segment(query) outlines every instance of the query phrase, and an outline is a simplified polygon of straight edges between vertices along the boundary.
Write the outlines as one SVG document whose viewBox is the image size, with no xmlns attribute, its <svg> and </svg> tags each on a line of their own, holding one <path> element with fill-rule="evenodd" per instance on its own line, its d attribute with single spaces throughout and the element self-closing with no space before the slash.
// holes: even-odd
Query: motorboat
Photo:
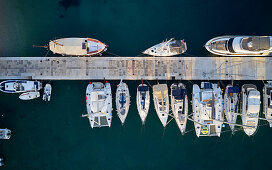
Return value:
<svg viewBox="0 0 272 170">
<path fill-rule="evenodd" d="M 169 102 L 168 89 L 167 84 L 158 84 L 153 86 L 153 97 L 155 109 L 158 116 L 164 128 L 167 124 L 168 117 L 169 113 Z"/>
<path fill-rule="evenodd" d="M 236 122 L 237 120 L 238 111 L 239 107 L 239 96 L 240 92 L 239 91 L 239 87 L 237 86 L 227 85 L 226 90 L 225 88 L 224 99 L 224 111 L 226 118 L 229 123 L 230 128 L 233 132 L 234 131 Z"/>
<path fill-rule="evenodd" d="M 107 45 L 103 43 L 98 40 L 91 38 L 62 38 L 60 39 L 56 39 L 49 42 L 49 50 L 50 50 L 54 53 L 60 54 L 64 56 L 90 56 L 99 55 L 103 53 L 103 52 L 107 50 Z"/>
<path fill-rule="evenodd" d="M 165 41 L 163 42 L 153 46 L 144 51 L 143 50 L 143 54 L 145 54 L 153 56 L 173 56 L 181 54 L 185 52 L 186 52 L 187 48 L 186 42 L 183 40 L 176 40 L 173 38 L 169 39 L 171 40 Z"/>
<path fill-rule="evenodd" d="M 117 85 L 116 96 L 116 102 L 117 114 L 120 119 L 122 123 L 123 125 L 125 121 L 128 114 L 130 103 L 130 96 L 128 87 L 126 83 L 122 82 L 122 79 L 121 82 Z"/>
<path fill-rule="evenodd" d="M 90 124 L 92 128 L 97 127 L 109 127 L 111 126 L 112 116 L 112 96 L 110 83 L 106 83 L 104 84 L 100 82 L 94 82 L 92 83 L 90 82 L 87 87 L 86 92 L 86 101 L 87 113 L 86 115 L 82 115 L 82 117 L 88 117 L 89 119 Z"/>
<path fill-rule="evenodd" d="M 43 96 L 43 100 L 46 101 L 50 101 L 51 98 L 51 94 L 52 88 L 51 84 L 47 83 L 44 88 Z"/>
<path fill-rule="evenodd" d="M 171 85 L 171 106 L 174 117 L 179 128 L 182 134 L 185 134 L 187 121 L 188 115 L 188 100 L 187 96 L 186 89 L 185 85 L 181 83 L 175 83 Z"/>
<path fill-rule="evenodd" d="M 0 139 L 10 139 L 11 135 L 11 130 L 10 130 L 6 128 L 7 129 L 0 129 Z"/>
<path fill-rule="evenodd" d="M 142 124 L 144 124 L 149 110 L 150 102 L 150 94 L 149 87 L 145 84 L 140 84 L 137 89 L 137 93 L 136 100 L 138 112 L 142 122 Z"/>
<path fill-rule="evenodd" d="M 272 49 L 272 37 L 270 36 L 219 36 L 221 37 L 217 37 L 210 40 L 205 44 L 205 48 L 210 52 L 217 55 L 228 56 L 236 55 L 237 56 L 267 56 L 271 55 Z"/>
<path fill-rule="evenodd" d="M 269 123 L 270 127 L 272 127 L 272 100 L 271 102 L 272 96 L 272 81 L 268 81 L 264 86 L 263 91 L 263 112 L 265 116 L 265 117 Z"/>
<path fill-rule="evenodd" d="M 35 99 L 40 97 L 40 92 L 38 91 L 31 91 L 29 92 L 25 92 L 23 93 L 18 97 L 22 100 L 30 100 Z"/>
<path fill-rule="evenodd" d="M 201 87 L 200 87 L 196 84 L 193 85 L 193 93 L 192 98 L 193 108 L 193 118 L 194 122 L 195 130 L 197 137 L 202 136 L 216 136 L 220 137 L 222 127 L 224 119 L 223 110 L 223 100 L 221 92 L 221 88 L 216 84 L 213 84 L 209 82 L 201 82 Z"/>
<path fill-rule="evenodd" d="M 258 126 L 259 115 L 260 109 L 260 92 L 258 91 L 256 86 L 252 84 L 246 84 L 242 86 L 242 96 L 241 94 L 242 102 L 242 120 L 244 132 L 249 136 L 253 135 L 256 131 Z"/>
<path fill-rule="evenodd" d="M 20 80 L 5 80 L 7 81 L 2 81 L 0 84 L 0 91 L 7 93 L 21 93 L 31 91 L 39 91 L 42 87 L 42 83 L 38 81 Z"/>
</svg>

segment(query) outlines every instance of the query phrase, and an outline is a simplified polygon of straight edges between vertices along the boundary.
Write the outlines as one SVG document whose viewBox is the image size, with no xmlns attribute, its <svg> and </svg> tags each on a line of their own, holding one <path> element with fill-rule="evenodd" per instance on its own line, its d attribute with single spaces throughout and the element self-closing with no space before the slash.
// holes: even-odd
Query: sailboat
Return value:
<svg viewBox="0 0 272 170">
<path fill-rule="evenodd" d="M 104 84 L 100 82 L 95 82 L 91 83 L 87 85 L 86 94 L 86 101 L 87 113 L 86 115 L 82 115 L 82 117 L 88 117 L 92 128 L 97 127 L 105 127 L 105 126 L 109 127 L 111 126 L 112 116 L 112 96 L 110 83 L 106 83 Z"/>
<path fill-rule="evenodd" d="M 228 122 L 232 123 L 233 124 L 229 124 L 231 130 L 234 131 L 235 126 L 237 118 L 239 106 L 239 87 L 230 85 L 227 85 L 224 96 L 224 110 L 226 118 Z"/>
<path fill-rule="evenodd" d="M 223 112 L 223 100 L 221 92 L 221 88 L 216 85 L 218 84 L 213 84 L 209 82 L 201 82 L 201 88 L 196 84 L 193 85 L 193 94 L 192 98 L 193 108 L 193 117 L 195 129 L 197 137 L 202 136 L 216 136 L 220 137 L 223 121 L 224 117 Z"/>
<path fill-rule="evenodd" d="M 268 81 L 264 86 L 263 91 L 263 112 L 265 116 L 265 117 L 269 123 L 270 127 L 272 127 L 272 100 L 271 102 L 272 96 L 272 81 Z"/>
<path fill-rule="evenodd" d="M 256 86 L 252 84 L 246 84 L 242 86 L 242 96 L 241 94 L 242 102 L 242 124 L 247 126 L 243 126 L 244 132 L 249 136 L 253 135 L 256 131 L 258 126 L 259 115 L 260 109 L 260 92 L 258 91 Z M 247 127 L 250 126 L 252 127 Z"/>
<path fill-rule="evenodd" d="M 150 95 L 149 88 L 145 83 L 144 85 L 143 83 L 139 85 L 137 89 L 137 93 L 136 100 L 138 112 L 142 122 L 142 124 L 144 124 L 149 110 L 150 100 Z"/>
<path fill-rule="evenodd" d="M 176 40 L 173 38 L 170 39 L 170 40 L 160 43 L 151 47 L 144 51 L 143 50 L 143 54 L 145 54 L 153 56 L 172 56 L 181 54 L 185 52 L 186 52 L 187 48 L 186 42 L 183 40 Z"/>
<path fill-rule="evenodd" d="M 188 115 L 188 100 L 185 85 L 181 83 L 175 83 L 171 85 L 171 106 L 174 117 L 179 128 L 182 134 L 184 134 L 186 130 L 187 119 Z"/>
<path fill-rule="evenodd" d="M 116 98 L 116 102 L 117 114 L 120 119 L 122 123 L 123 125 L 125 121 L 128 114 L 130 103 L 130 96 L 128 87 L 126 83 L 122 82 L 122 79 L 121 82 L 117 85 Z"/>
<path fill-rule="evenodd" d="M 168 124 L 167 123 L 169 112 L 169 104 L 168 89 L 167 84 L 158 84 L 153 86 L 153 98 L 156 112 L 161 122 L 164 127 Z"/>
</svg>

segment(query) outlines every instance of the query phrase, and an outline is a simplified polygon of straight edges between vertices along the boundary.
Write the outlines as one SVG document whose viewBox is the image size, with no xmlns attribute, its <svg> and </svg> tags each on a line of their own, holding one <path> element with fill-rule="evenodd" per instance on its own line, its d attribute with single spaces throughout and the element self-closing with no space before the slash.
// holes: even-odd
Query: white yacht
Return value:
<svg viewBox="0 0 272 170">
<path fill-rule="evenodd" d="M 181 83 L 175 83 L 171 85 L 171 106 L 174 117 L 179 128 L 182 134 L 184 134 L 186 130 L 186 127 L 188 115 L 188 100 L 185 85 Z"/>
<path fill-rule="evenodd" d="M 51 94 L 52 88 L 51 84 L 47 83 L 44 88 L 43 96 L 43 100 L 46 101 L 50 101 L 51 98 Z"/>
<path fill-rule="evenodd" d="M 252 84 L 246 84 L 242 86 L 242 96 L 241 94 L 242 102 L 242 122 L 244 126 L 243 127 L 245 133 L 249 136 L 253 135 L 256 132 L 258 124 L 260 108 L 260 92 L 258 91 L 256 86 Z"/>
<path fill-rule="evenodd" d="M 10 139 L 11 135 L 11 130 L 7 129 L 0 129 L 0 139 Z"/>
<path fill-rule="evenodd" d="M 230 85 L 227 85 L 224 96 L 224 111 L 227 121 L 231 123 L 232 124 L 229 124 L 231 130 L 234 131 L 235 126 L 237 118 L 239 106 L 239 87 Z"/>
<path fill-rule="evenodd" d="M 107 45 L 103 43 L 98 40 L 90 38 L 63 38 L 59 39 L 53 40 L 49 42 L 49 50 L 50 50 L 54 53 L 60 54 L 64 56 L 92 56 L 101 54 L 105 51 L 107 50 Z"/>
<path fill-rule="evenodd" d="M 29 92 L 25 92 L 23 93 L 18 97 L 22 100 L 30 100 L 35 99 L 40 97 L 40 92 L 38 91 L 31 91 Z"/>
<path fill-rule="evenodd" d="M 104 84 L 100 82 L 94 82 L 89 84 L 88 85 L 86 91 L 86 99 L 87 113 L 89 114 L 83 115 L 81 116 L 84 117 L 88 117 L 92 128 L 97 127 L 102 127 L 106 126 L 109 127 L 111 126 L 112 116 L 112 99 L 111 88 L 110 83 L 106 83 Z"/>
<path fill-rule="evenodd" d="M 196 84 L 193 85 L 193 94 L 192 98 L 193 106 L 193 114 L 194 124 L 197 137 L 202 136 L 216 136 L 220 137 L 223 122 L 224 118 L 223 111 L 223 101 L 221 92 L 221 88 L 216 85 L 218 84 L 213 84 L 209 82 L 202 82 L 201 84 L 201 88 Z"/>
<path fill-rule="evenodd" d="M 268 81 L 264 86 L 263 91 L 263 112 L 265 116 L 265 117 L 269 123 L 270 127 L 272 127 L 272 100 L 271 102 L 272 96 L 272 81 Z"/>
<path fill-rule="evenodd" d="M 168 89 L 167 84 L 158 84 L 153 86 L 153 97 L 155 109 L 159 118 L 161 122 L 164 127 L 168 124 L 167 123 L 169 112 L 169 102 Z"/>
<path fill-rule="evenodd" d="M 149 110 L 150 100 L 150 96 L 149 87 L 145 84 L 140 84 L 137 89 L 137 93 L 136 100 L 138 112 L 140 116 L 142 123 L 143 124 L 144 124 Z"/>
<path fill-rule="evenodd" d="M 166 41 L 151 47 L 144 51 L 143 50 L 143 54 L 145 54 L 153 56 L 172 56 L 181 54 L 185 52 L 186 52 L 187 48 L 186 42 L 183 40 L 176 40 L 173 38 L 169 39 L 171 40 Z"/>
<path fill-rule="evenodd" d="M 228 56 L 236 55 L 237 56 L 266 56 L 271 55 L 272 49 L 272 37 L 270 36 L 219 36 L 221 37 L 217 37 L 210 40 L 205 44 L 205 48 L 210 52 L 217 55 Z"/>
<path fill-rule="evenodd" d="M 121 82 L 117 85 L 116 98 L 116 102 L 117 114 L 120 119 L 122 123 L 123 125 L 124 123 L 126 118 L 129 110 L 130 102 L 130 96 L 128 87 L 126 83 L 122 82 L 122 79 Z"/>
<path fill-rule="evenodd" d="M 21 93 L 31 91 L 39 91 L 42 87 L 42 86 L 41 82 L 37 81 L 19 80 L 7 80 L 0 83 L 0 91 L 7 93 Z"/>
</svg>

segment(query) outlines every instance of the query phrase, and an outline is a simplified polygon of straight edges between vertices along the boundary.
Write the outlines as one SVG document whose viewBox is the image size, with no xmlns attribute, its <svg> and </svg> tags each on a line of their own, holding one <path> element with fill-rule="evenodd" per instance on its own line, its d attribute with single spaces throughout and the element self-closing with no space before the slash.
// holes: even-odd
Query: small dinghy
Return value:
<svg viewBox="0 0 272 170">
<path fill-rule="evenodd" d="M 119 85 L 117 85 L 116 98 L 116 102 L 117 114 L 120 119 L 122 123 L 123 125 L 124 123 L 126 118 L 129 110 L 130 102 L 130 96 L 128 87 L 126 83 L 122 82 L 122 79 Z"/>
<path fill-rule="evenodd" d="M 185 52 L 186 52 L 187 48 L 186 42 L 183 40 L 176 40 L 173 38 L 169 39 L 171 40 L 166 41 L 151 47 L 144 51 L 143 54 L 145 54 L 153 56 L 172 56 L 181 54 Z"/>
<path fill-rule="evenodd" d="M 34 99 L 40 97 L 40 93 L 37 91 L 33 91 L 31 92 L 27 92 L 23 93 L 18 97 L 22 100 L 29 100 Z"/>
<path fill-rule="evenodd" d="M 46 84 L 44 88 L 43 96 L 43 100 L 46 101 L 50 101 L 51 97 L 52 86 L 50 84 Z"/>
<path fill-rule="evenodd" d="M 0 139 L 10 139 L 11 135 L 11 130 L 10 130 L 6 128 L 7 129 L 0 129 Z"/>
<path fill-rule="evenodd" d="M 140 84 L 137 89 L 137 96 L 136 100 L 138 112 L 142 121 L 142 124 L 144 124 L 149 110 L 150 101 L 150 97 L 149 88 L 146 84 Z"/>
</svg>

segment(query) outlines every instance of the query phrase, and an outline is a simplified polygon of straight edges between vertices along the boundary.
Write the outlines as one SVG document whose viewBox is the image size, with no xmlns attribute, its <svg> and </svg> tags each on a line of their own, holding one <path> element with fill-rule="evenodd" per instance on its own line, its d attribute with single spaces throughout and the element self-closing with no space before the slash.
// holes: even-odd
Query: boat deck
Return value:
<svg viewBox="0 0 272 170">
<path fill-rule="evenodd" d="M 127 80 L 141 80 L 139 79 L 154 80 L 158 79 L 161 80 L 179 79 L 188 80 L 272 80 L 272 58 L 268 57 L 0 57 L 0 79 L 26 79 L 49 80 L 86 80 L 95 79 L 100 80 L 104 79 L 111 80 L 118 80 L 122 79 Z"/>
</svg>

